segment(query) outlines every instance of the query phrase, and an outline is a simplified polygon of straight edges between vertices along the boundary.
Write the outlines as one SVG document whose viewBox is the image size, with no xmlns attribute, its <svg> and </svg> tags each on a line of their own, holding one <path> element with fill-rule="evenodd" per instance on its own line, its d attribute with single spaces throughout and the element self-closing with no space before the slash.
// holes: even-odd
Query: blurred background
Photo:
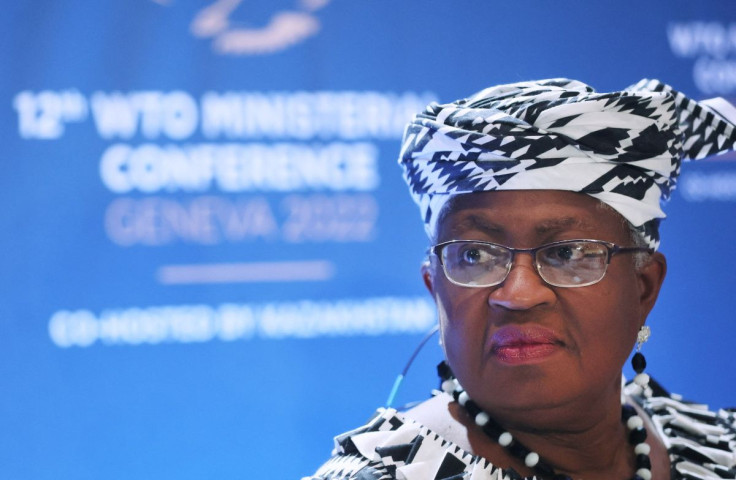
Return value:
<svg viewBox="0 0 736 480">
<path fill-rule="evenodd" d="M 732 1 L 544 2 L 336 0 L 180 0 L 50 1 L 5 2 L 0 24 L 0 125 L 3 139 L 0 183 L 0 477 L 11 479 L 254 478 L 297 479 L 312 472 L 331 454 L 332 436 L 359 425 L 384 403 L 395 378 L 436 316 L 418 274 L 427 241 L 396 162 L 403 125 L 429 101 L 449 102 L 493 84 L 552 77 L 575 77 L 603 91 L 619 90 L 645 77 L 658 78 L 696 98 L 736 97 L 736 10 Z M 685 165 L 661 232 L 670 270 L 659 302 L 649 320 L 654 334 L 645 348 L 650 373 L 671 390 L 715 407 L 736 405 L 734 294 L 736 263 L 736 166 L 732 155 Z M 428 398 L 441 352 L 434 338 L 419 355 L 395 404 Z"/>
</svg>

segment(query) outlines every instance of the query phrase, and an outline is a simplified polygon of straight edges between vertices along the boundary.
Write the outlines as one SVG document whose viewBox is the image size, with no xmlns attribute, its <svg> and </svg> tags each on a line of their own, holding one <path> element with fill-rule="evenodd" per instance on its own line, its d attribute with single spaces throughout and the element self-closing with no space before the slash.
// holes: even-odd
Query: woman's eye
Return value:
<svg viewBox="0 0 736 480">
<path fill-rule="evenodd" d="M 464 263 L 472 265 L 478 264 L 482 261 L 484 257 L 483 252 L 476 248 L 469 248 L 461 253 L 461 257 Z"/>
<path fill-rule="evenodd" d="M 581 259 L 584 257 L 584 252 L 580 248 L 576 248 L 573 246 L 566 245 L 562 246 L 555 247 L 550 251 L 548 256 L 555 260 L 568 262 Z"/>
<path fill-rule="evenodd" d="M 466 266 L 477 266 L 481 265 L 487 268 L 491 268 L 503 261 L 504 256 L 504 252 L 493 248 L 492 246 L 478 245 L 468 245 L 457 252 L 459 264 L 460 263 Z"/>
</svg>

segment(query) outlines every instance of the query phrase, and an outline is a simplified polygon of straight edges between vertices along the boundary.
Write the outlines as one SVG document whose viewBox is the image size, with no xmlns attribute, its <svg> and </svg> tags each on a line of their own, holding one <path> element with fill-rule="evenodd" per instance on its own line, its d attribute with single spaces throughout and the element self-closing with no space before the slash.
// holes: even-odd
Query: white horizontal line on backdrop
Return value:
<svg viewBox="0 0 736 480">
<path fill-rule="evenodd" d="M 165 265 L 158 268 L 156 275 L 159 282 L 166 285 L 181 284 L 238 283 L 275 282 L 308 281 L 325 281 L 330 279 L 334 276 L 335 268 L 331 261 L 317 260 L 310 261 L 266 262 L 240 263 L 188 264 L 176 265 Z"/>
</svg>

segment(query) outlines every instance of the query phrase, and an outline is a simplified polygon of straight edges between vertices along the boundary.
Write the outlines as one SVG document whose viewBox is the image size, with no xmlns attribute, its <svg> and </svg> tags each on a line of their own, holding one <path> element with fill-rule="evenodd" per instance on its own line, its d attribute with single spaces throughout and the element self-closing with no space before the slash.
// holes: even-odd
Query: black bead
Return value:
<svg viewBox="0 0 736 480">
<path fill-rule="evenodd" d="M 645 370 L 646 366 L 646 361 L 644 355 L 637 351 L 632 358 L 631 363 L 632 367 L 636 373 L 641 373 Z"/>
<path fill-rule="evenodd" d="M 562 474 L 557 474 L 552 477 L 552 480 L 572 480 L 572 478 L 566 475 Z"/>
<path fill-rule="evenodd" d="M 444 361 L 443 361 L 438 364 L 437 369 L 439 377 L 443 380 L 445 380 L 449 379 L 453 377 L 453 374 L 448 364 Z"/>
<path fill-rule="evenodd" d="M 475 419 L 476 415 L 482 411 L 478 406 L 476 403 L 471 400 L 467 400 L 465 407 L 466 410 L 473 419 Z"/>
<path fill-rule="evenodd" d="M 540 459 L 538 463 L 534 467 L 535 471 L 542 477 L 545 478 L 549 477 L 556 478 L 555 475 L 556 475 L 552 467 L 541 459 Z"/>
<path fill-rule="evenodd" d="M 494 422 L 491 420 L 482 427 L 482 429 L 488 436 L 497 441 L 500 436 L 504 431 L 499 425 Z"/>
<path fill-rule="evenodd" d="M 651 461 L 648 455 L 642 454 L 638 454 L 635 459 L 637 470 L 641 468 L 643 468 L 651 470 Z"/>
<path fill-rule="evenodd" d="M 643 442 L 647 437 L 647 433 L 645 429 L 640 427 L 630 431 L 629 436 L 629 441 L 631 445 L 636 445 Z"/>
<path fill-rule="evenodd" d="M 523 445 L 517 442 L 513 442 L 512 444 L 506 447 L 509 452 L 516 457 L 523 460 L 531 451 Z"/>
</svg>

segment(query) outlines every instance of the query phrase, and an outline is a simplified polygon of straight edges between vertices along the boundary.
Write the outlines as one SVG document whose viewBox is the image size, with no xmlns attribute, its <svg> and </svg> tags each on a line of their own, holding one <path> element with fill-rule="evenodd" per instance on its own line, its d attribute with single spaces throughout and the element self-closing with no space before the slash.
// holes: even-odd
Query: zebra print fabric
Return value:
<svg viewBox="0 0 736 480">
<path fill-rule="evenodd" d="M 566 190 L 588 194 L 610 205 L 641 231 L 652 249 L 659 246 L 658 223 L 665 215 L 660 207 L 675 187 L 682 160 L 699 159 L 736 148 L 736 109 L 723 99 L 698 103 L 657 80 L 644 80 L 622 91 L 597 94 L 592 87 L 578 81 L 566 79 L 551 79 L 494 86 L 465 99 L 442 105 L 433 102 L 406 127 L 399 161 L 414 199 L 419 206 L 429 235 L 433 235 L 438 212 L 451 195 L 478 191 L 544 189 Z"/>
</svg>

